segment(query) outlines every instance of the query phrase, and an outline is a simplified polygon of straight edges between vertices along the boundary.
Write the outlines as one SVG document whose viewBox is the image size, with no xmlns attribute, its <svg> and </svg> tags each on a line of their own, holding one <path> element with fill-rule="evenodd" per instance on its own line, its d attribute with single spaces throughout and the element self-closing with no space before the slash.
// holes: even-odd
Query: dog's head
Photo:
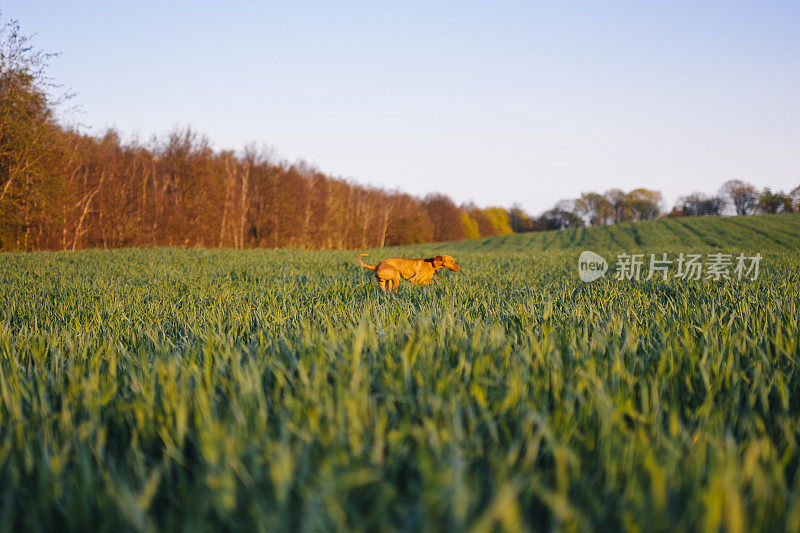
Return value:
<svg viewBox="0 0 800 533">
<path fill-rule="evenodd" d="M 460 270 L 460 266 L 457 265 L 452 257 L 448 255 L 437 255 L 432 258 L 425 259 L 426 262 L 430 262 L 437 271 L 440 268 L 445 268 L 456 272 Z"/>
</svg>

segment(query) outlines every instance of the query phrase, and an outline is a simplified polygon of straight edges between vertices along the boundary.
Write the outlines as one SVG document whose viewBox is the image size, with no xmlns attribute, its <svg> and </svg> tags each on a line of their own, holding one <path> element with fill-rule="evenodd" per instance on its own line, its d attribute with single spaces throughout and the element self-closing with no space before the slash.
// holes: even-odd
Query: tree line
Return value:
<svg viewBox="0 0 800 533">
<path fill-rule="evenodd" d="M 61 126 L 55 118 L 56 101 L 49 95 L 53 86 L 43 73 L 49 56 L 34 49 L 16 21 L 3 25 L 0 36 L 0 250 L 72 250 L 97 247 L 155 246 L 361 248 L 441 241 L 511 233 L 507 212 L 501 208 L 483 209 L 473 205 L 458 206 L 446 195 L 433 194 L 420 198 L 404 193 L 360 185 L 332 177 L 303 162 L 292 163 L 276 160 L 269 150 L 250 146 L 238 152 L 212 150 L 209 140 L 186 127 L 145 143 L 123 141 L 113 129 L 98 138 Z"/>
<path fill-rule="evenodd" d="M 760 191 L 754 186 L 741 180 L 730 180 L 724 184 L 716 195 L 708 195 L 698 192 L 680 198 L 668 215 L 672 217 L 686 216 L 724 215 L 726 210 L 731 214 L 742 215 L 787 213 L 800 212 L 800 186 L 794 188 L 788 194 L 781 191 L 773 192 L 769 187 Z"/>
<path fill-rule="evenodd" d="M 617 189 L 612 189 L 604 193 L 588 192 L 573 200 L 563 200 L 536 219 L 524 219 L 511 225 L 515 231 L 537 231 L 612 224 L 667 217 L 672 218 L 678 217 L 768 214 L 800 212 L 800 185 L 787 193 L 781 191 L 773 192 L 769 187 L 760 191 L 752 184 L 736 179 L 726 181 L 715 195 L 707 195 L 699 191 L 679 198 L 670 211 L 664 212 L 662 194 L 658 191 L 640 188 L 627 192 Z M 512 209 L 511 218 L 515 221 Z"/>
<path fill-rule="evenodd" d="M 459 205 L 442 193 L 419 198 L 399 191 L 389 191 L 333 177 L 305 163 L 277 160 L 270 151 L 251 145 L 238 152 L 213 150 L 207 138 L 186 127 L 145 143 L 123 140 L 114 129 L 97 138 L 63 126 L 56 119 L 57 98 L 51 96 L 54 86 L 44 73 L 49 55 L 35 49 L 14 20 L 0 28 L 0 250 L 72 250 L 101 247 L 158 246 L 346 248 L 366 248 L 452 240 L 652 219 L 662 215 L 660 192 L 642 188 L 582 194 L 578 199 L 564 201 L 538 216 L 531 216 L 520 208 L 480 207 L 473 204 Z M 728 201 L 738 213 L 800 211 L 799 187 L 788 194 L 756 191 L 754 186 L 731 180 L 715 198 L 697 194 L 682 198 L 668 216 L 719 215 Z"/>
</svg>

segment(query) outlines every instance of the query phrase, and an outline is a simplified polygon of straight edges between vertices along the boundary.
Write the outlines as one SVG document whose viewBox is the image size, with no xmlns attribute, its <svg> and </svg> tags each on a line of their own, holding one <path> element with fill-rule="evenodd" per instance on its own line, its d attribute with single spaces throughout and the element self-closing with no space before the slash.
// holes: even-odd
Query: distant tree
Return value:
<svg viewBox="0 0 800 533">
<path fill-rule="evenodd" d="M 721 215 L 724 202 L 723 198 L 719 196 L 708 196 L 702 205 L 703 211 L 708 215 L 717 216 Z"/>
<path fill-rule="evenodd" d="M 510 223 L 512 230 L 516 233 L 527 232 L 534 231 L 534 224 L 532 218 L 524 211 L 518 205 L 514 205 L 509 212 Z"/>
<path fill-rule="evenodd" d="M 697 192 L 680 198 L 670 214 L 670 216 L 689 216 L 693 217 L 700 216 L 720 216 L 724 200 L 719 196 L 708 196 L 699 192 Z"/>
<path fill-rule="evenodd" d="M 580 198 L 576 201 L 575 207 L 576 213 L 585 218 L 591 226 L 604 225 L 614 219 L 615 211 L 609 200 L 606 196 L 592 192 L 581 194 Z"/>
<path fill-rule="evenodd" d="M 612 190 L 606 191 L 604 195 L 614 214 L 612 219 L 615 225 L 616 224 L 630 220 L 627 210 L 628 209 L 626 193 L 620 189 L 610 189 Z"/>
<path fill-rule="evenodd" d="M 396 193 L 393 198 L 393 213 L 389 220 L 386 245 L 391 246 L 406 244 L 415 244 L 433 241 L 433 227 L 424 205 L 419 199 L 403 193 Z"/>
<path fill-rule="evenodd" d="M 770 189 L 766 188 L 761 194 L 758 201 L 758 211 L 765 214 L 773 214 L 793 211 L 792 210 L 792 201 L 791 197 L 781 192 L 772 193 Z"/>
<path fill-rule="evenodd" d="M 563 224 L 564 228 L 575 228 L 584 227 L 585 223 L 580 216 L 573 212 L 570 211 L 565 213 L 565 223 Z"/>
<path fill-rule="evenodd" d="M 462 209 L 461 213 L 462 223 L 464 230 L 465 235 L 467 239 L 475 239 L 481 237 L 481 233 L 479 229 L 478 222 L 473 218 L 471 216 L 467 209 Z"/>
<path fill-rule="evenodd" d="M 668 218 L 676 218 L 686 216 L 686 215 L 681 205 L 675 205 L 667 215 Z"/>
<path fill-rule="evenodd" d="M 541 230 L 561 230 L 570 228 L 583 227 L 585 224 L 582 218 L 574 212 L 561 210 L 562 209 L 554 208 L 545 212 L 540 218 L 539 224 L 541 225 Z"/>
<path fill-rule="evenodd" d="M 495 235 L 505 235 L 513 233 L 513 230 L 510 223 L 510 216 L 507 210 L 501 207 L 489 207 L 484 210 L 485 215 L 489 220 L 494 230 Z"/>
<path fill-rule="evenodd" d="M 60 173 L 60 152 L 64 149 L 62 137 L 53 118 L 52 104 L 47 92 L 51 85 L 45 74 L 48 59 L 53 55 L 34 49 L 30 37 L 23 35 L 18 21 L 9 21 L 0 28 L 0 249 L 29 249 L 46 245 L 47 235 L 57 231 L 61 214 L 56 199 L 63 195 L 63 184 Z"/>
<path fill-rule="evenodd" d="M 612 189 L 603 194 L 608 203 L 612 211 L 613 215 L 612 219 L 615 224 L 632 220 L 632 214 L 629 208 L 628 197 L 626 193 L 619 189 Z"/>
<path fill-rule="evenodd" d="M 796 186 L 789 194 L 792 202 L 792 211 L 800 214 L 800 186 Z"/>
<path fill-rule="evenodd" d="M 750 214 L 757 205 L 759 200 L 759 195 L 755 187 L 748 183 L 737 179 L 728 181 L 720 188 L 720 194 L 733 205 L 737 215 L 745 215 Z"/>
<path fill-rule="evenodd" d="M 485 237 L 493 236 L 497 235 L 496 231 L 491 220 L 487 215 L 487 211 L 473 204 L 464 205 L 464 209 L 471 220 L 475 225 L 475 230 L 480 236 Z M 469 223 L 465 224 L 465 230 L 467 227 Z M 470 231 L 467 232 L 469 235 Z"/>
<path fill-rule="evenodd" d="M 540 218 L 540 222 L 546 230 L 560 230 L 569 228 L 582 227 L 585 225 L 584 220 L 575 211 L 575 201 L 569 200 L 563 200 L 558 202 L 553 208 L 545 212 Z"/>
<path fill-rule="evenodd" d="M 435 242 L 458 240 L 466 237 L 462 222 L 461 209 L 446 195 L 436 193 L 427 195 L 423 201 L 432 225 L 433 231 L 433 238 Z"/>
<path fill-rule="evenodd" d="M 657 218 L 661 211 L 662 197 L 660 192 L 643 188 L 639 188 L 633 190 L 626 195 L 626 201 L 629 212 L 632 214 L 632 220 L 651 220 Z"/>
</svg>

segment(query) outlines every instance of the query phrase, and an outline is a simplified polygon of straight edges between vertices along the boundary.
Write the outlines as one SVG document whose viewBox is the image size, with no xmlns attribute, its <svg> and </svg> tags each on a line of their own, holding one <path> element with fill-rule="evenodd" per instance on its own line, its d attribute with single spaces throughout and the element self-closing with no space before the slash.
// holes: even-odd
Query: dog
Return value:
<svg viewBox="0 0 800 533">
<path fill-rule="evenodd" d="M 437 255 L 431 258 L 423 259 L 390 258 L 382 260 L 375 267 L 364 263 L 361 258 L 369 254 L 359 254 L 358 261 L 362 267 L 375 271 L 375 275 L 378 280 L 380 287 L 384 292 L 393 290 L 397 292 L 401 278 L 405 279 L 412 283 L 423 285 L 435 283 L 434 276 L 440 268 L 444 268 L 457 272 L 461 269 L 450 255 Z"/>
</svg>

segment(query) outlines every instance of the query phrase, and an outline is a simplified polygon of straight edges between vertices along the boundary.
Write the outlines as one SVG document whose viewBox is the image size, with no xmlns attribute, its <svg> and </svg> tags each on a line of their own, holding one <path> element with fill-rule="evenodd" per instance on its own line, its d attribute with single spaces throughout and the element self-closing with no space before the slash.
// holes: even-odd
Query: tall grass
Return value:
<svg viewBox="0 0 800 533">
<path fill-rule="evenodd" d="M 576 276 L 577 249 L 535 252 L 512 246 L 482 247 L 479 241 L 450 246 L 463 270 L 427 287 L 402 286 L 398 295 L 381 295 L 370 273 L 358 268 L 350 252 L 153 250 L 0 256 L 0 529 L 71 529 L 446 530 L 591 529 L 743 531 L 800 530 L 800 253 L 777 246 L 765 250 L 758 281 L 600 281 L 583 285 Z M 609 238 L 599 252 L 609 258 L 618 251 Z"/>
</svg>

